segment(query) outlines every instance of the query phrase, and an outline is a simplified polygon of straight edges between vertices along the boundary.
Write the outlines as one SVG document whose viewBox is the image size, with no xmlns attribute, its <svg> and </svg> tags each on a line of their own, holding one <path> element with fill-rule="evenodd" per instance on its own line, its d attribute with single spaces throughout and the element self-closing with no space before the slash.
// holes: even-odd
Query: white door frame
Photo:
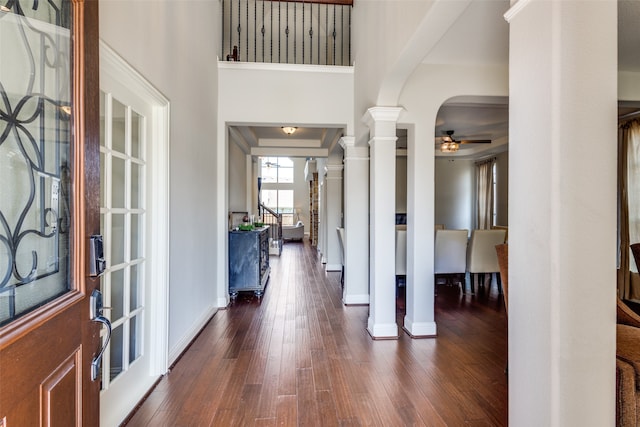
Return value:
<svg viewBox="0 0 640 427">
<path fill-rule="evenodd" d="M 148 282 L 154 285 L 147 288 L 153 303 L 149 308 L 152 327 L 145 332 L 150 334 L 150 348 L 146 349 L 150 357 L 151 375 L 164 375 L 168 369 L 168 302 L 169 280 L 169 120 L 170 107 L 168 100 L 121 57 L 103 41 L 100 39 L 100 73 L 111 76 L 152 106 L 151 133 L 146 140 L 153 141 L 153 147 L 150 151 L 148 161 L 151 166 L 148 170 L 149 182 L 154 182 L 154 189 L 148 194 L 147 217 L 147 234 L 154 236 L 154 244 L 147 246 L 149 257 L 152 261 L 147 271 Z"/>
</svg>

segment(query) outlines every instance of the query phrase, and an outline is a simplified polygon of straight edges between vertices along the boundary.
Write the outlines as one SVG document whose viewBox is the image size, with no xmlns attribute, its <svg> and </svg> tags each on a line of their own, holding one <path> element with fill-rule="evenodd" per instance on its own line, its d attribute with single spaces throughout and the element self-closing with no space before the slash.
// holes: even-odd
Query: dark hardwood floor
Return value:
<svg viewBox="0 0 640 427">
<path fill-rule="evenodd" d="M 481 291 L 475 296 L 463 296 L 456 287 L 438 285 L 436 303 L 437 339 L 412 339 L 403 332 L 398 340 L 372 340 L 366 330 L 368 306 L 344 306 L 341 302 L 340 273 L 325 273 L 312 248 L 306 242 L 285 244 L 282 257 L 271 257 L 272 273 L 264 296 L 260 302 L 252 294 L 242 295 L 227 309 L 218 312 L 171 370 L 130 418 L 127 426 L 361 426 L 507 426 L 507 324 L 503 303 L 494 283 L 491 292 Z M 399 326 L 403 318 L 401 294 L 397 302 Z"/>
</svg>

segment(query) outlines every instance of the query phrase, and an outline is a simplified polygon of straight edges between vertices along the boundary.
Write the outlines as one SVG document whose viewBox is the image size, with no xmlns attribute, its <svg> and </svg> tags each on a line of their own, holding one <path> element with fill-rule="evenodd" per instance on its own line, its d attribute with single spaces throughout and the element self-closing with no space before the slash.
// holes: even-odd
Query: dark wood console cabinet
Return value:
<svg viewBox="0 0 640 427">
<path fill-rule="evenodd" d="M 268 280 L 270 271 L 269 260 L 269 255 L 268 226 L 249 231 L 229 231 L 229 293 L 231 298 L 235 299 L 240 291 L 253 291 L 257 297 L 261 297 Z"/>
</svg>

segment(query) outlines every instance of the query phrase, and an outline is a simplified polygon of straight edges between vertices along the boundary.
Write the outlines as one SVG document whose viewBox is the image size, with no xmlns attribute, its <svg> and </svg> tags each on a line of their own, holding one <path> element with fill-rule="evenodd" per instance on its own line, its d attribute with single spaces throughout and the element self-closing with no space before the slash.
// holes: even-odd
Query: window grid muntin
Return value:
<svg viewBox="0 0 640 427">
<path fill-rule="evenodd" d="M 145 272 L 143 267 L 146 259 L 145 254 L 146 249 L 144 233 L 146 220 L 145 202 L 146 198 L 146 163 L 143 157 L 146 149 L 146 134 L 145 117 L 137 113 L 138 121 L 138 144 L 139 156 L 131 157 L 132 144 L 131 140 L 133 108 L 125 106 L 125 153 L 113 149 L 113 98 L 111 94 L 102 92 L 104 96 L 104 141 L 101 145 L 100 152 L 104 160 L 104 171 L 112 171 L 113 158 L 125 160 L 124 192 L 125 206 L 116 208 L 112 206 L 114 181 L 111 174 L 104 174 L 101 183 L 104 194 L 104 206 L 100 207 L 101 221 L 101 230 L 105 240 L 104 253 L 111 254 L 113 215 L 124 215 L 124 262 L 113 265 L 107 258 L 107 269 L 101 279 L 105 306 L 112 306 L 112 286 L 111 281 L 113 272 L 124 270 L 124 282 L 122 291 L 123 305 L 123 316 L 112 321 L 112 329 L 122 328 L 121 344 L 122 366 L 115 375 L 112 375 L 112 340 L 103 356 L 103 363 L 102 376 L 101 390 L 105 390 L 135 363 L 144 353 L 144 328 L 138 326 L 139 335 L 135 341 L 139 348 L 135 350 L 136 359 L 132 361 L 129 358 L 131 354 L 131 319 L 136 318 L 136 324 L 144 325 L 144 316 Z M 131 215 L 136 215 L 139 221 L 138 228 L 140 234 L 138 245 L 140 256 L 131 260 Z M 139 166 L 138 185 L 138 208 L 132 209 L 131 190 L 131 168 L 133 164 Z M 131 307 L 131 266 L 138 266 L 138 307 Z M 101 335 L 103 342 L 106 337 L 106 331 L 102 330 Z M 105 314 L 111 319 L 111 315 L 107 310 Z"/>
</svg>

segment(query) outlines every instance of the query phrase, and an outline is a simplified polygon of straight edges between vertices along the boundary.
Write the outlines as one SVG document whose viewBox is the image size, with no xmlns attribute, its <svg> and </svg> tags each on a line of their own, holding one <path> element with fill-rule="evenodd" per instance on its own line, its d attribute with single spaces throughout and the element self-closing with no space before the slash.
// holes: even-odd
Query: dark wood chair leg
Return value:
<svg viewBox="0 0 640 427">
<path fill-rule="evenodd" d="M 496 277 L 496 282 L 497 282 L 499 294 L 502 295 L 503 293 L 503 291 L 502 286 L 500 273 L 495 273 Z"/>
</svg>

